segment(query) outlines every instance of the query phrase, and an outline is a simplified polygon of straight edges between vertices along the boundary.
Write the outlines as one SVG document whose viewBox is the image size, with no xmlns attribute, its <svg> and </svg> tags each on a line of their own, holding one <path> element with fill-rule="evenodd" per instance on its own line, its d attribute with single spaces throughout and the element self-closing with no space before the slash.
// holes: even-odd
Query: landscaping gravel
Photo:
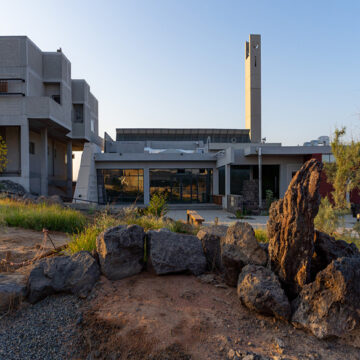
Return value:
<svg viewBox="0 0 360 360">
<path fill-rule="evenodd" d="M 30 359 L 34 360 L 57 359 L 70 359 L 75 355 L 76 349 L 74 345 L 78 337 L 77 329 L 82 317 L 80 308 L 81 300 L 72 295 L 56 295 L 47 298 L 33 305 L 24 304 L 20 310 L 12 314 L 7 315 L 0 320 L 0 360 L 11 360 L 16 359 L 23 360 Z"/>
</svg>

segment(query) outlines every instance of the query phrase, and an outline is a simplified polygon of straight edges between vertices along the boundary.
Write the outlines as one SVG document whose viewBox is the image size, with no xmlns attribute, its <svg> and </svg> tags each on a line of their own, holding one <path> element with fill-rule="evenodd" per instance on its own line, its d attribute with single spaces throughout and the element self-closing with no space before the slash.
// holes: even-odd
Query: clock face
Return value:
<svg viewBox="0 0 360 360">
<path fill-rule="evenodd" d="M 258 49 L 259 48 L 259 44 L 257 42 L 253 47 L 254 49 Z"/>
</svg>

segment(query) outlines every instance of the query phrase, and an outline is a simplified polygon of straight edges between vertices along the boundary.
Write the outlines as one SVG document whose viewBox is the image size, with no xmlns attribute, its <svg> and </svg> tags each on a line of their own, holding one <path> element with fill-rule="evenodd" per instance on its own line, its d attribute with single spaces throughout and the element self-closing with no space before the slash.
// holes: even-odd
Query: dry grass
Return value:
<svg viewBox="0 0 360 360">
<path fill-rule="evenodd" d="M 18 227 L 40 231 L 45 228 L 51 231 L 59 231 L 71 234 L 81 232 L 84 228 L 86 223 L 86 219 L 84 215 L 77 211 L 72 209 L 62 207 L 58 205 L 50 205 L 43 203 L 39 204 L 27 203 L 5 198 L 0 200 L 0 219 L 3 224 L 12 227 Z"/>
</svg>

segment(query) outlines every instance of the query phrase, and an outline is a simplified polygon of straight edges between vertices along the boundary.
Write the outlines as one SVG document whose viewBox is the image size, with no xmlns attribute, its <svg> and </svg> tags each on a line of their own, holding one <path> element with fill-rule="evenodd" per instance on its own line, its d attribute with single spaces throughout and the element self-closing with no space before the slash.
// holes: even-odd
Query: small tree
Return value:
<svg viewBox="0 0 360 360">
<path fill-rule="evenodd" d="M 334 137 L 331 143 L 332 152 L 335 158 L 335 163 L 327 163 L 325 166 L 327 177 L 333 186 L 334 190 L 332 194 L 334 199 L 335 205 L 338 208 L 344 208 L 347 206 L 346 201 L 346 193 L 351 192 L 352 190 L 360 187 L 360 142 L 353 139 L 349 142 L 344 142 L 343 137 L 346 133 L 346 128 L 344 127 L 341 129 L 336 129 Z"/>
<path fill-rule="evenodd" d="M 7 146 L 3 138 L 0 135 L 0 173 L 1 173 L 5 170 L 8 163 L 7 154 Z"/>
<path fill-rule="evenodd" d="M 168 211 L 167 201 L 167 197 L 166 194 L 158 193 L 154 193 L 151 198 L 148 206 L 146 210 L 146 214 L 151 215 L 156 217 L 160 217 L 165 216 Z"/>
</svg>

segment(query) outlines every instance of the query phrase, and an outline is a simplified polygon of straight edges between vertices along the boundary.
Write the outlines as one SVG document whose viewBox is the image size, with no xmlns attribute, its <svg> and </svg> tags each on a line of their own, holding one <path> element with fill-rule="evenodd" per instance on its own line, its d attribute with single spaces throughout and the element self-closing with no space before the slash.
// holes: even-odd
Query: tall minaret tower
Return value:
<svg viewBox="0 0 360 360">
<path fill-rule="evenodd" d="M 261 36 L 251 34 L 249 37 L 249 41 L 246 42 L 245 51 L 245 125 L 246 129 L 250 129 L 250 138 L 253 143 L 261 143 Z"/>
</svg>

